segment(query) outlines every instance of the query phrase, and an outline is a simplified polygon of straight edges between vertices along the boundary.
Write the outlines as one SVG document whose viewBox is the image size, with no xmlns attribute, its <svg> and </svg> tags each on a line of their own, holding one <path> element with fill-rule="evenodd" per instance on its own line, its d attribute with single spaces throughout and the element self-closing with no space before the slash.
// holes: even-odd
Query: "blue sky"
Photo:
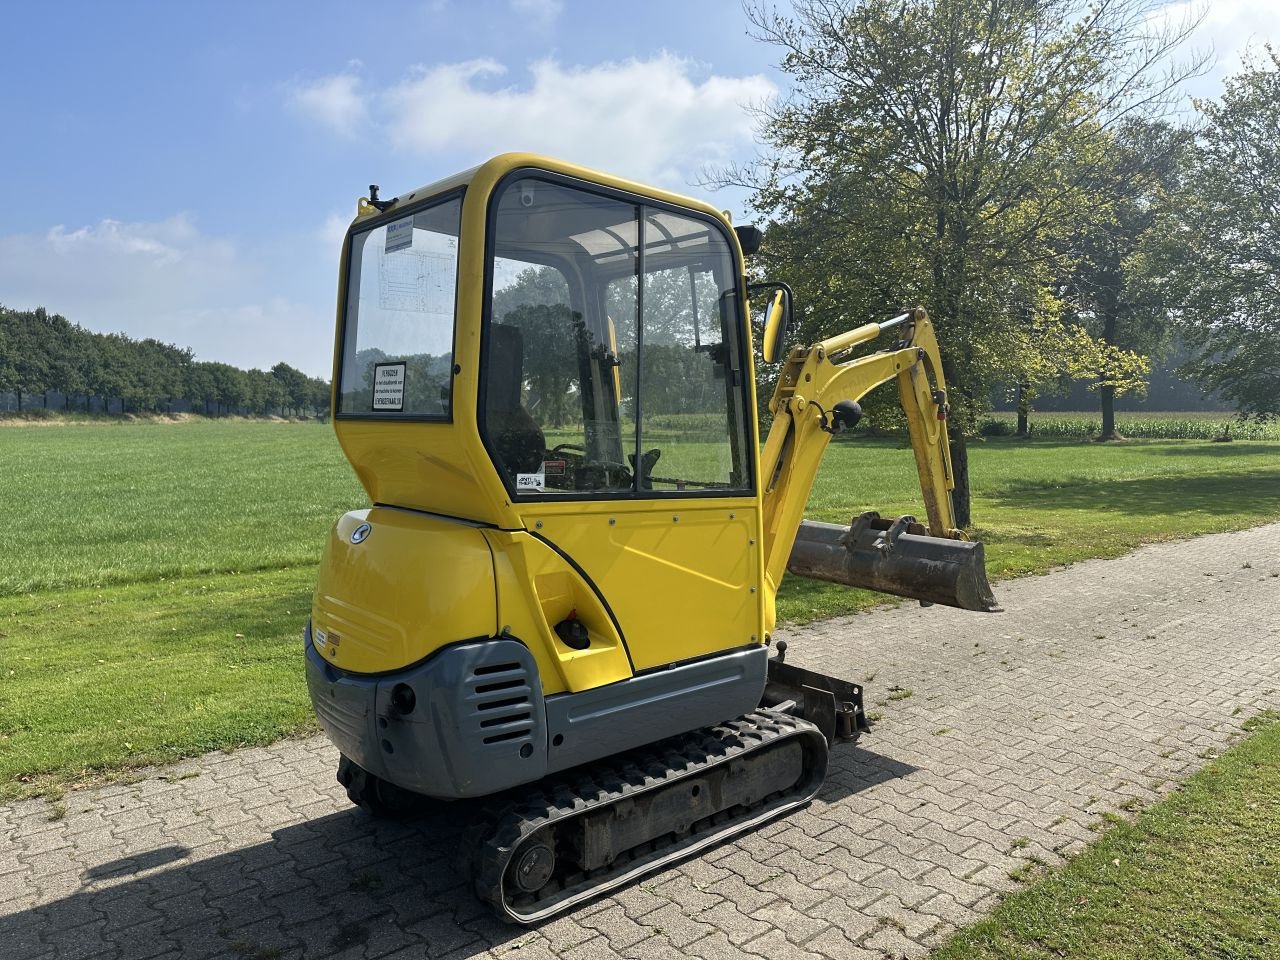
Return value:
<svg viewBox="0 0 1280 960">
<path fill-rule="evenodd" d="M 509 149 L 535 149 L 699 196 L 707 193 L 693 183 L 703 165 L 748 157 L 754 148 L 748 105 L 786 88 L 773 50 L 749 39 L 739 0 L 647 0 L 643 3 L 564 0 L 432 0 L 396 3 L 276 2 L 170 3 L 25 3 L 5 9 L 7 48 L 0 62 L 0 111 L 8 136 L 0 161 L 0 304 L 21 308 L 43 305 L 91 329 L 154 337 L 194 348 L 199 358 L 262 367 L 284 359 L 320 376 L 329 374 L 338 244 L 358 198 L 372 181 L 394 196 Z M 1220 51 L 1221 66 L 1196 89 L 1211 96 L 1224 69 L 1235 69 L 1243 43 L 1272 31 L 1265 3 L 1215 3 L 1200 38 Z M 710 200 L 741 214 L 743 196 L 720 194 Z"/>
</svg>

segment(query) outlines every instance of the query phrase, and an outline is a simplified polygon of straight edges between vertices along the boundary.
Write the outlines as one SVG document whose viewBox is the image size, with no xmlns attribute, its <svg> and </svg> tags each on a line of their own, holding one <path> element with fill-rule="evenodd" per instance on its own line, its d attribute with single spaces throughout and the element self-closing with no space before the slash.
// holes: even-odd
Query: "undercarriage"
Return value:
<svg viewBox="0 0 1280 960">
<path fill-rule="evenodd" d="M 769 660 L 762 706 L 738 718 L 593 762 L 488 797 L 462 840 L 460 865 L 478 896 L 506 921 L 524 924 L 539 922 L 809 803 L 825 781 L 829 743 L 856 738 L 867 727 L 860 686 L 784 663 L 786 642 L 778 643 L 778 655 Z M 434 801 L 385 780 L 344 756 L 337 775 L 352 801 L 379 817 L 412 816 Z"/>
<path fill-rule="evenodd" d="M 765 708 L 722 725 L 682 736 L 543 782 L 523 796 L 493 805 L 464 843 L 467 870 L 476 894 L 505 919 L 524 924 L 539 922 L 808 803 L 822 786 L 827 764 L 827 740 L 811 723 Z"/>
</svg>

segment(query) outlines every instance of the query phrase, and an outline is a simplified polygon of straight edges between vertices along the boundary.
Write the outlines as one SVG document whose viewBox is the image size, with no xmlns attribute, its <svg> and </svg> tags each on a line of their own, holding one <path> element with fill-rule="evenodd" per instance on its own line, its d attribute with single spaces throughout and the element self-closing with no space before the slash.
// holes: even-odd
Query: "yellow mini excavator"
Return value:
<svg viewBox="0 0 1280 960">
<path fill-rule="evenodd" d="M 507 153 L 466 172 L 394 199 L 362 198 L 342 251 L 332 399 L 334 431 L 374 506 L 343 515 L 329 535 L 305 638 L 307 679 L 320 724 L 341 753 L 338 778 L 354 802 L 379 815 L 399 815 L 424 798 L 488 800 L 463 844 L 474 891 L 510 921 L 534 923 L 811 801 L 824 780 L 830 743 L 865 729 L 861 686 L 784 663 L 784 643 L 773 643 L 776 592 L 785 572 L 976 610 L 994 608 L 981 546 L 954 529 L 945 383 L 933 328 L 920 307 L 808 346 L 785 347 L 792 292 L 782 283 L 748 285 L 743 262 L 763 237 L 705 204 L 542 156 Z M 897 383 L 919 474 L 927 521 L 862 513 L 847 527 L 803 521 L 804 506 L 831 434 L 857 423 L 864 394 L 889 380 Z M 758 442 L 749 295 L 765 306 L 761 355 L 781 362 L 767 440 Z"/>
</svg>

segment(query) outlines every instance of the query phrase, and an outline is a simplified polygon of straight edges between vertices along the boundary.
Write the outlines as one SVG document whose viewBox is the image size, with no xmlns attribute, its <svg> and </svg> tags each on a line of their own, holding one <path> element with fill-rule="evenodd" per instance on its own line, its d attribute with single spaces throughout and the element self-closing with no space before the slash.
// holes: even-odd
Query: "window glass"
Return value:
<svg viewBox="0 0 1280 960">
<path fill-rule="evenodd" d="M 339 400 L 339 414 L 449 418 L 453 359 L 452 355 L 461 199 L 457 197 L 352 237 Z"/>
<path fill-rule="evenodd" d="M 639 374 L 645 473 L 639 480 L 643 488 L 688 490 L 743 487 L 747 484 L 746 447 L 742 439 L 744 409 L 738 333 L 740 326 L 737 292 L 731 257 L 721 235 L 709 223 L 666 212 L 650 212 L 646 215 L 643 314 Z"/>
<path fill-rule="evenodd" d="M 493 289 L 487 343 L 485 430 L 490 449 L 518 493 L 631 490 L 635 434 L 634 421 L 622 394 L 628 372 L 618 355 L 624 344 L 634 344 L 635 305 L 614 304 L 619 317 L 612 317 L 602 300 L 605 277 L 635 273 L 636 207 L 555 184 L 529 179 L 510 184 L 499 200 L 494 244 Z"/>
<path fill-rule="evenodd" d="M 713 224 L 529 177 L 509 184 L 497 200 L 493 241 L 493 283 L 485 350 L 484 429 L 490 451 L 517 494 L 630 493 L 742 489 L 749 485 L 739 309 L 732 256 L 724 236 Z"/>
</svg>

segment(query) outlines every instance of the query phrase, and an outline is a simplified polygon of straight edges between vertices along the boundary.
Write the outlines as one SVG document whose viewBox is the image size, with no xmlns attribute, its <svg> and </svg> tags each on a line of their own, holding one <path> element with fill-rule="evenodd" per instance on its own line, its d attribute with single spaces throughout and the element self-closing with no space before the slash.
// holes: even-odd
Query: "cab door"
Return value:
<svg viewBox="0 0 1280 960">
<path fill-rule="evenodd" d="M 485 334 L 487 383 L 481 431 L 527 532 L 554 547 L 588 578 L 615 620 L 636 672 L 761 642 L 762 561 L 748 346 L 738 264 L 723 219 L 532 172 L 500 187 L 494 202 L 490 310 Z"/>
</svg>

